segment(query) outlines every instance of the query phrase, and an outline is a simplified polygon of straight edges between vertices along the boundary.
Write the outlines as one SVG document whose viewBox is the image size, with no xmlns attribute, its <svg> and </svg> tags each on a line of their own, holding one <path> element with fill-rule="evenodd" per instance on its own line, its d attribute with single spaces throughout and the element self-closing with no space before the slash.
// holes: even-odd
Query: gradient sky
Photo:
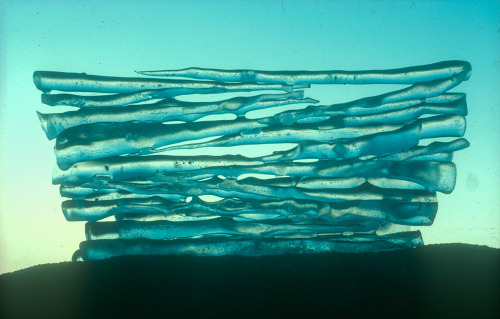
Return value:
<svg viewBox="0 0 500 319">
<path fill-rule="evenodd" d="M 84 236 L 84 223 L 66 223 L 60 208 L 61 199 L 57 186 L 51 185 L 51 175 L 55 162 L 53 142 L 47 140 L 39 124 L 35 111 L 50 112 L 50 108 L 40 103 L 40 93 L 31 82 L 34 70 L 47 70 L 121 76 L 134 76 L 133 70 L 175 69 L 189 67 L 269 69 L 274 70 L 383 69 L 425 64 L 446 60 L 468 60 L 472 65 L 472 77 L 453 91 L 466 92 L 469 109 L 466 137 L 471 143 L 471 147 L 455 154 L 458 175 L 456 189 L 451 195 L 438 194 L 439 210 L 434 226 L 422 229 L 425 244 L 460 242 L 500 247 L 500 101 L 500 1 L 213 1 L 4 1 L 0 2 L 0 274 L 38 264 L 68 261 Z M 330 103 L 341 102 L 371 94 L 371 90 L 384 92 L 395 88 L 376 86 L 368 89 L 351 86 L 329 86 L 305 95 Z"/>
</svg>

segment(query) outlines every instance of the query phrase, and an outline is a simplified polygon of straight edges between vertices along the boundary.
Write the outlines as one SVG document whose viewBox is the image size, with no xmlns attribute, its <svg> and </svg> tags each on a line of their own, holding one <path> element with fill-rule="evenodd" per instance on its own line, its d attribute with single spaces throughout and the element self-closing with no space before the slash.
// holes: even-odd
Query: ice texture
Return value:
<svg viewBox="0 0 500 319">
<path fill-rule="evenodd" d="M 250 239 L 233 239 L 221 238 L 161 240 L 141 239 L 106 239 L 85 241 L 80 244 L 80 248 L 73 256 L 74 260 L 96 260 L 125 255 L 167 255 L 171 254 L 182 255 L 209 256 L 235 255 L 248 256 L 259 256 L 289 254 L 300 254 L 333 252 L 356 253 L 382 251 L 414 247 L 424 245 L 419 231 L 385 235 L 333 236 L 329 238 L 307 239 L 276 238 Z"/>
<path fill-rule="evenodd" d="M 47 138 L 54 139 L 57 164 L 53 173 L 53 183 L 60 185 L 61 196 L 69 198 L 62 203 L 62 211 L 67 221 L 86 221 L 86 237 L 73 259 L 99 259 L 122 255 L 167 254 L 220 255 L 232 254 L 252 256 L 292 253 L 379 251 L 423 245 L 419 231 L 409 231 L 409 226 L 431 226 L 437 212 L 436 192 L 451 193 L 455 186 L 457 170 L 452 160 L 453 153 L 470 145 L 464 137 L 467 111 L 466 94 L 449 91 L 471 76 L 470 63 L 463 61 L 446 61 L 433 64 L 387 70 L 353 71 L 282 71 L 228 70 L 190 68 L 181 70 L 139 71 L 144 77 L 125 78 L 60 72 L 36 71 L 33 76 L 36 87 L 43 92 L 41 101 L 49 106 L 68 105 L 79 109 L 60 113 L 37 113 Z M 321 105 L 319 100 L 306 96 L 308 87 L 321 84 L 399 84 L 408 86 L 398 90 L 339 104 Z M 265 144 L 289 145 L 288 149 L 251 157 L 238 153 L 237 147 L 250 146 L 256 149 Z M 251 111 L 276 109 L 282 110 L 262 117 L 249 116 Z M 184 101 L 181 96 L 194 94 L 206 96 L 206 101 Z M 259 94 L 239 96 L 235 92 L 259 91 Z M 205 155 L 208 148 L 216 148 L 219 155 Z M 232 93 L 230 97 L 214 100 L 219 93 Z M 173 155 L 178 151 L 195 152 L 190 155 Z M 263 89 L 286 92 L 262 94 Z M 302 104 L 298 109 L 291 104 Z"/>
</svg>

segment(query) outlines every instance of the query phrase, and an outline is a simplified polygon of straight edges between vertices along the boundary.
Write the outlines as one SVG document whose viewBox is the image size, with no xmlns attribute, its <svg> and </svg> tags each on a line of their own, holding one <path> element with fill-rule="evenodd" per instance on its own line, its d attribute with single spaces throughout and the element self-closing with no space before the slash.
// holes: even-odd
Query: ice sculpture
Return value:
<svg viewBox="0 0 500 319">
<path fill-rule="evenodd" d="M 232 254 L 255 256 L 291 253 L 378 251 L 423 245 L 419 231 L 409 231 L 409 226 L 430 226 L 437 212 L 436 192 L 452 193 L 456 179 L 456 166 L 451 162 L 453 153 L 470 145 L 465 138 L 466 94 L 447 92 L 471 76 L 470 64 L 463 61 L 448 61 L 428 65 L 389 70 L 357 71 L 280 71 L 224 70 L 192 68 L 180 70 L 140 71 L 141 75 L 155 77 L 123 78 L 59 72 L 36 71 L 33 76 L 36 87 L 43 92 L 41 101 L 49 106 L 69 105 L 80 109 L 61 113 L 38 114 L 43 129 L 49 139 L 55 139 L 56 168 L 53 173 L 53 183 L 60 185 L 61 195 L 70 199 L 61 204 L 67 221 L 87 221 L 85 230 L 87 239 L 75 254 L 74 259 L 90 260 L 122 255 L 163 254 L 221 255 Z M 406 88 L 341 104 L 318 105 L 319 101 L 305 96 L 304 90 L 315 84 L 408 84 Z M 234 146 L 290 143 L 289 149 L 252 157 L 230 154 Z M 248 112 L 301 103 L 303 108 L 295 108 L 256 118 L 247 117 Z M 257 91 L 261 94 L 213 100 L 219 93 Z M 205 102 L 182 101 L 182 95 L 205 94 Z M 198 151 L 196 155 L 172 155 L 175 150 Z M 53 90 L 65 92 L 89 92 L 98 94 L 79 95 L 65 93 L 51 94 Z M 216 148 L 220 155 L 205 155 L 206 147 Z M 262 90 L 280 90 L 286 93 L 262 94 Z M 232 114 L 230 119 L 213 116 Z M 455 140 L 439 141 L 450 137 L 459 137 Z"/>
</svg>

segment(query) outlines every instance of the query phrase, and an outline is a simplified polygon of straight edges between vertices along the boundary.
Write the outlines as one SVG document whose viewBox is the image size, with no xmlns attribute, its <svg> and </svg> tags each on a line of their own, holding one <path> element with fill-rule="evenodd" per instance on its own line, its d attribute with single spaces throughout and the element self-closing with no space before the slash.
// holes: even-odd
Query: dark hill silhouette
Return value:
<svg viewBox="0 0 500 319">
<path fill-rule="evenodd" d="M 412 249 L 379 253 L 347 254 L 334 253 L 311 255 L 291 255 L 253 258 L 232 256 L 218 257 L 170 256 L 122 257 L 99 261 L 40 265 L 0 276 L 1 318 L 156 318 L 215 317 L 230 318 L 251 317 L 255 318 L 328 317 L 356 317 L 373 318 L 376 314 L 385 318 L 500 318 L 500 250 L 486 247 L 456 244 L 426 246 Z"/>
</svg>

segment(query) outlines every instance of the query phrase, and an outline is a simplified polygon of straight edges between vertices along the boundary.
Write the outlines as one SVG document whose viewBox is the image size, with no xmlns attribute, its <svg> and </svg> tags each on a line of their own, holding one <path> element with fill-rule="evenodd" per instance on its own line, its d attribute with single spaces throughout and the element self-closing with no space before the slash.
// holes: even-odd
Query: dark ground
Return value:
<svg viewBox="0 0 500 319">
<path fill-rule="evenodd" d="M 102 261 L 51 264 L 41 265 L 0 276 L 0 316 L 4 318 L 155 318 L 215 317 L 230 318 L 250 317 L 257 318 L 294 317 L 315 318 L 319 317 L 408 318 L 500 318 L 500 250 L 481 246 L 452 244 L 426 246 L 413 249 L 380 253 L 348 254 L 291 255 L 272 257 L 203 257 L 181 256 L 151 257 L 123 257 Z"/>
</svg>

